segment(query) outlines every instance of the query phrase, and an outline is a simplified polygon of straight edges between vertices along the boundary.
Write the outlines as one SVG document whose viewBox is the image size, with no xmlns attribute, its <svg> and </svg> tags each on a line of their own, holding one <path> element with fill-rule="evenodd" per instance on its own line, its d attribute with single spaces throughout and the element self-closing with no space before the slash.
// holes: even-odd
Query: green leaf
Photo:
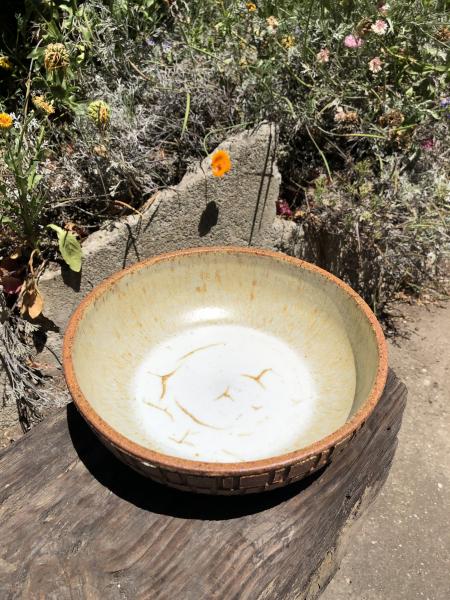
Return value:
<svg viewBox="0 0 450 600">
<path fill-rule="evenodd" d="M 424 68 L 424 73 L 431 72 L 435 71 L 436 72 L 448 73 L 448 67 L 444 65 L 438 65 L 426 64 Z"/>
<path fill-rule="evenodd" d="M 72 271 L 78 272 L 81 270 L 82 258 L 82 252 L 81 245 L 77 238 L 71 233 L 54 224 L 49 224 L 48 227 L 52 229 L 57 233 L 59 245 L 59 249 L 63 259 Z"/>
<path fill-rule="evenodd" d="M 188 123 L 189 115 L 190 112 L 191 96 L 189 92 L 187 94 L 186 101 L 186 105 L 184 118 L 181 133 L 181 137 L 183 137 L 186 131 Z"/>
<path fill-rule="evenodd" d="M 44 49 L 40 48 L 34 48 L 27 56 L 27 58 L 31 59 L 35 59 L 40 57 L 43 56 L 44 52 Z"/>
<path fill-rule="evenodd" d="M 73 14 L 73 9 L 69 6 L 65 4 L 60 4 L 59 6 L 60 10 L 63 10 L 67 12 L 71 15 Z"/>
<path fill-rule="evenodd" d="M 432 116 L 435 120 L 439 120 L 440 119 L 440 115 L 435 111 L 430 109 L 424 108 L 423 110 Z"/>
<path fill-rule="evenodd" d="M 41 180 L 43 176 L 42 174 L 37 174 L 33 172 L 29 174 L 27 182 L 28 191 L 33 191 Z"/>
</svg>

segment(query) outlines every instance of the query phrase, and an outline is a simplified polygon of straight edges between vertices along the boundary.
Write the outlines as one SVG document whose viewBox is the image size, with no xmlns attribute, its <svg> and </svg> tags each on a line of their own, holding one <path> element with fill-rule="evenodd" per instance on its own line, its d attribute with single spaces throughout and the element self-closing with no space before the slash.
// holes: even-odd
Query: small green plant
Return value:
<svg viewBox="0 0 450 600">
<path fill-rule="evenodd" d="M 41 184 L 42 176 L 38 169 L 44 153 L 45 125 L 40 125 L 31 111 L 17 128 L 12 126 L 5 130 L 0 141 L 0 147 L 3 146 L 4 176 L 0 182 L 0 203 L 2 223 L 6 223 L 26 245 L 31 250 L 37 249 L 39 244 L 41 220 L 45 197 Z"/>
<path fill-rule="evenodd" d="M 0 183 L 0 223 L 12 229 L 18 238 L 26 247 L 30 253 L 39 253 L 43 230 L 43 213 L 46 202 L 45 188 L 41 184 L 44 175 L 38 171 L 45 154 L 45 124 L 40 124 L 32 112 L 25 116 L 21 125 L 18 119 L 6 113 L 0 113 L 0 122 L 4 131 L 3 138 L 0 142 L 0 149 L 3 144 L 3 160 L 7 171 L 4 179 Z M 61 255 L 70 268 L 75 271 L 80 271 L 82 254 L 80 243 L 74 234 L 53 224 L 47 225 L 57 233 Z M 13 126 L 14 118 L 19 127 Z"/>
</svg>

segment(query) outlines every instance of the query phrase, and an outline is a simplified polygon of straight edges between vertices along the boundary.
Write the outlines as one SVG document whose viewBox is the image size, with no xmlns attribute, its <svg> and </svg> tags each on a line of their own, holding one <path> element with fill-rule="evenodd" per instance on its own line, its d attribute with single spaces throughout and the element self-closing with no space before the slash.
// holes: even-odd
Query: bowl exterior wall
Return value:
<svg viewBox="0 0 450 600">
<path fill-rule="evenodd" d="M 79 411 L 103 444 L 121 461 L 139 473 L 157 482 L 183 491 L 214 495 L 236 495 L 269 491 L 298 481 L 309 476 L 325 466 L 342 452 L 363 427 L 381 397 L 386 381 L 388 365 L 386 343 L 380 326 L 370 309 L 354 291 L 341 281 L 314 265 L 277 253 L 264 250 L 227 247 L 217 248 L 189 249 L 149 259 L 115 275 L 98 286 L 80 305 L 72 317 L 65 335 L 63 355 L 64 370 L 70 392 Z M 160 453 L 132 441 L 102 419 L 91 406 L 78 385 L 72 357 L 72 352 L 79 324 L 85 310 L 95 305 L 98 298 L 123 277 L 162 261 L 172 261 L 198 254 L 205 255 L 209 253 L 251 255 L 285 263 L 307 271 L 323 278 L 328 285 L 332 283 L 339 287 L 368 322 L 368 327 L 375 339 L 378 358 L 378 364 L 375 379 L 366 400 L 354 415 L 342 427 L 323 439 L 298 450 L 266 459 L 236 463 L 199 462 Z M 365 357 L 365 344 L 358 344 L 359 352 Z"/>
<path fill-rule="evenodd" d="M 122 462 L 140 474 L 159 483 L 182 491 L 212 495 L 239 495 L 269 491 L 304 479 L 325 466 L 331 462 L 332 458 L 340 454 L 349 443 L 358 433 L 364 425 L 364 423 L 350 435 L 336 444 L 320 453 L 313 454 L 305 459 L 277 468 L 272 468 L 248 475 L 216 475 L 205 473 L 201 474 L 197 471 L 174 470 L 142 460 L 118 447 L 88 423 L 101 442 Z"/>
</svg>

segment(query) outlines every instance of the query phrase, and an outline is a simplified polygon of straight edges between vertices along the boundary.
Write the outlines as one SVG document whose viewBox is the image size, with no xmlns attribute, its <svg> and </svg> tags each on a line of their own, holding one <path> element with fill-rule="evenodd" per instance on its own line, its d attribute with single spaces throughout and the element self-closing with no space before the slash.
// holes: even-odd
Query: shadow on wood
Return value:
<svg viewBox="0 0 450 600">
<path fill-rule="evenodd" d="M 179 491 L 156 483 L 135 472 L 116 458 L 97 438 L 80 415 L 73 404 L 67 406 L 67 417 L 68 427 L 73 444 L 80 459 L 92 475 L 104 486 L 121 498 L 142 509 L 162 514 L 188 519 L 199 519 L 216 520 L 236 518 L 266 510 L 286 501 L 305 489 L 320 476 L 323 470 L 315 473 L 310 477 L 289 486 L 261 494 L 250 494 L 246 496 L 210 496 Z"/>
</svg>

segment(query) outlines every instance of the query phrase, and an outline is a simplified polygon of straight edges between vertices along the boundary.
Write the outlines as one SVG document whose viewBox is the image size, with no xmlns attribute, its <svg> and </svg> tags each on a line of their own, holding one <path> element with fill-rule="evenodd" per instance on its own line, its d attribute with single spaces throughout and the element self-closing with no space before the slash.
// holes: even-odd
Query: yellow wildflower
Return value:
<svg viewBox="0 0 450 600">
<path fill-rule="evenodd" d="M 212 171 L 213 175 L 217 177 L 221 177 L 231 169 L 231 161 L 230 156 L 228 152 L 224 150 L 217 150 L 213 155 L 211 159 L 211 163 Z"/>
<path fill-rule="evenodd" d="M 12 117 L 8 114 L 4 112 L 0 113 L 0 129 L 8 129 L 12 126 L 13 122 L 13 121 Z"/>
<path fill-rule="evenodd" d="M 7 56 L 0 56 L 0 68 L 4 70 L 12 70 L 13 66 L 10 60 Z"/>
<path fill-rule="evenodd" d="M 100 127 L 104 128 L 109 124 L 110 118 L 110 108 L 107 103 L 101 100 L 97 100 L 90 103 L 88 107 L 88 116 Z"/>
<path fill-rule="evenodd" d="M 291 35 L 285 35 L 281 40 L 281 44 L 284 48 L 288 49 L 294 47 L 295 45 L 295 38 Z"/>
<path fill-rule="evenodd" d="M 32 99 L 33 104 L 39 109 L 46 113 L 48 115 L 52 114 L 56 111 L 55 110 L 52 104 L 46 102 L 44 96 L 40 95 L 41 96 L 34 96 Z"/>
<path fill-rule="evenodd" d="M 255 3 L 251 2 L 247 2 L 246 5 L 246 9 L 247 7 L 248 12 L 255 12 L 257 9 L 257 7 Z"/>
<path fill-rule="evenodd" d="M 66 69 L 69 64 L 69 54 L 64 44 L 60 43 L 52 43 L 47 46 L 44 53 L 44 64 L 47 71 L 62 70 Z"/>
</svg>

